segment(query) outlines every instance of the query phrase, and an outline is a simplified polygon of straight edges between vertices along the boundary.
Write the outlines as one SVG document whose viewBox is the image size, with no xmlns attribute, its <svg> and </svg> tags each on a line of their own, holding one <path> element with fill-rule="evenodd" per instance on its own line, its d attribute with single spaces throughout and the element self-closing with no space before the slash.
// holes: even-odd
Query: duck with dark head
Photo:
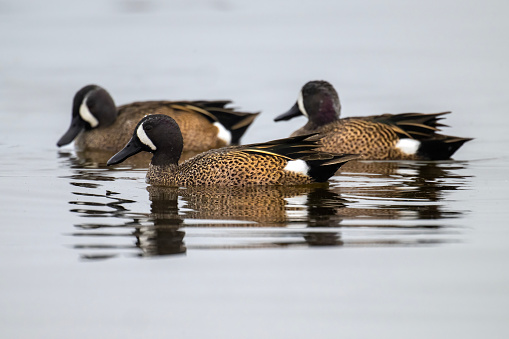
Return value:
<svg viewBox="0 0 509 339">
<path fill-rule="evenodd" d="M 241 186 L 264 185 L 298 185 L 325 182 L 344 164 L 349 160 L 357 158 L 357 155 L 328 153 L 317 150 L 320 146 L 320 137 L 314 134 L 276 140 L 264 143 L 220 148 L 201 153 L 179 165 L 178 163 L 183 147 L 183 140 L 178 124 L 170 117 L 163 115 L 150 115 L 143 118 L 136 127 L 131 139 L 124 148 L 110 159 L 107 164 L 112 165 L 120 163 L 129 157 L 142 151 L 151 152 L 153 156 L 147 174 L 147 182 L 153 185 L 172 186 Z"/>
<path fill-rule="evenodd" d="M 148 101 L 136 102 L 116 107 L 112 97 L 104 88 L 96 85 L 86 85 L 74 95 L 71 125 L 57 143 L 58 147 L 71 143 L 74 139 L 77 150 L 97 150 L 114 152 L 126 144 L 130 137 L 133 129 L 142 117 L 148 114 L 163 114 L 173 117 L 179 125 L 184 139 L 184 152 L 201 152 L 210 149 L 239 144 L 241 138 L 258 114 L 242 112 L 226 107 L 231 102 L 226 100 L 210 101 Z"/>
<path fill-rule="evenodd" d="M 326 81 L 310 81 L 303 86 L 296 102 L 289 111 L 275 118 L 275 121 L 289 120 L 302 115 L 309 120 L 304 126 L 291 134 L 293 136 L 315 133 L 323 134 L 321 150 L 328 152 L 351 153 L 359 153 L 361 159 L 382 160 L 442 160 L 449 159 L 463 144 L 472 139 L 444 135 L 437 133 L 443 126 L 440 122 L 448 112 L 434 113 L 428 114 L 418 113 L 386 114 L 360 117 L 340 118 L 341 106 L 338 94 L 332 85 Z"/>
</svg>

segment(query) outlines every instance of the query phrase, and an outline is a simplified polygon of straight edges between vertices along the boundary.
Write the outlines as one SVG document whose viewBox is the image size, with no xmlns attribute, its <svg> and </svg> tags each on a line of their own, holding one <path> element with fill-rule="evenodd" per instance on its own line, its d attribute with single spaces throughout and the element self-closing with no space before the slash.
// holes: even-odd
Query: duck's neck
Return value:
<svg viewBox="0 0 509 339">
<path fill-rule="evenodd" d="M 173 155 L 176 153 L 168 152 L 162 152 L 156 151 L 153 155 L 151 162 L 151 164 L 155 166 L 166 167 L 178 166 L 178 162 L 181 155 L 177 156 Z"/>
<path fill-rule="evenodd" d="M 182 153 L 183 148 L 183 144 L 180 136 L 180 139 L 176 141 L 172 141 L 159 144 L 157 149 L 153 152 L 153 156 L 151 162 L 154 166 L 170 166 L 174 165 L 177 166 Z"/>
<path fill-rule="evenodd" d="M 177 186 L 176 178 L 175 174 L 177 171 L 179 165 L 167 165 L 161 166 L 155 165 L 151 163 L 147 172 L 146 177 L 146 182 L 152 185 L 161 186 Z"/>
<path fill-rule="evenodd" d="M 315 127 L 326 125 L 340 119 L 339 118 L 341 107 L 339 101 L 335 101 L 331 98 L 327 98 L 320 101 L 319 105 L 316 106 L 317 111 L 310 115 L 309 123 Z"/>
</svg>

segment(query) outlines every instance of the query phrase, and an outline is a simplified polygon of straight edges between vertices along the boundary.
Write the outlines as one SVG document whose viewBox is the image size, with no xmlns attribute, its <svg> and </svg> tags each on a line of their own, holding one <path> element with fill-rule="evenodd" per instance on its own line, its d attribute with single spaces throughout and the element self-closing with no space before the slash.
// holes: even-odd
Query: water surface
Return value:
<svg viewBox="0 0 509 339">
<path fill-rule="evenodd" d="M 196 249 L 253 249 L 287 247 L 338 246 L 426 246 L 460 241 L 462 229 L 449 223 L 448 219 L 461 218 L 469 211 L 451 209 L 445 201 L 449 191 L 467 189 L 470 177 L 460 173 L 467 173 L 467 162 L 401 162 L 361 161 L 349 164 L 327 185 L 312 185 L 289 187 L 216 188 L 204 187 L 174 188 L 147 186 L 145 195 L 136 200 L 150 201 L 150 209 L 138 208 L 132 197 L 110 189 L 109 184 L 115 181 L 115 172 L 105 168 L 93 168 L 79 165 L 79 160 L 61 152 L 63 163 L 73 163 L 73 174 L 62 179 L 69 180 L 73 197 L 69 202 L 69 211 L 81 217 L 72 235 L 77 243 L 75 247 L 83 259 L 112 258 L 124 254 L 146 256 L 180 254 Z M 123 169 L 121 180 L 142 181 L 144 171 Z M 131 242 L 126 246 L 126 238 Z"/>
<path fill-rule="evenodd" d="M 191 338 L 338 338 L 469 338 L 509 336 L 509 294 L 507 206 L 509 155 L 507 102 L 509 46 L 506 42 L 508 4 L 497 0 L 472 5 L 453 0 L 431 3 L 361 1 L 356 3 L 267 1 L 88 1 L 81 4 L 27 1 L 0 1 L 0 155 L 0 174 L 2 233 L 0 241 L 0 334 L 7 338 L 101 337 L 126 338 L 177 336 Z M 71 145 L 58 150 L 55 143 L 68 126 L 73 93 L 88 83 L 97 83 L 109 90 L 118 104 L 150 99 L 232 99 L 241 110 L 263 111 L 243 139 L 246 144 L 284 137 L 304 123 L 303 118 L 276 124 L 272 119 L 293 105 L 300 87 L 311 79 L 325 79 L 333 83 L 341 96 L 344 116 L 415 111 L 424 112 L 454 111 L 446 120 L 448 134 L 476 138 L 462 147 L 451 162 L 360 162 L 348 165 L 325 186 L 246 189 L 165 189 L 145 184 L 145 165 L 134 162 L 111 168 L 104 166 L 105 156 L 76 152 Z"/>
</svg>

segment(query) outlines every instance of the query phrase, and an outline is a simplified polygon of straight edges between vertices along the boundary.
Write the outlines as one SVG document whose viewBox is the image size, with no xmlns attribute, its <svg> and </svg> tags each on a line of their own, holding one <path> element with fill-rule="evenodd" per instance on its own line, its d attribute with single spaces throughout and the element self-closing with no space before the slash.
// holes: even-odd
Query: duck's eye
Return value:
<svg viewBox="0 0 509 339">
<path fill-rule="evenodd" d="M 144 130 L 146 131 L 150 131 L 152 129 L 152 125 L 144 125 Z"/>
</svg>

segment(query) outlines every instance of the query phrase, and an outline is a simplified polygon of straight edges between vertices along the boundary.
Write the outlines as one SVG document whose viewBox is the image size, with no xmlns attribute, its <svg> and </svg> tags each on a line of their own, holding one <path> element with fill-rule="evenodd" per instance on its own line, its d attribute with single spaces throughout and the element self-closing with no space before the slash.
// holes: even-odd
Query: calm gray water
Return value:
<svg viewBox="0 0 509 339">
<path fill-rule="evenodd" d="M 508 100 L 509 59 L 507 1 L 486 1 L 480 4 L 449 0 L 437 2 L 375 1 L 338 2 L 252 1 L 142 1 L 130 0 L 73 2 L 20 0 L 0 2 L 0 201 L 3 233 L 0 239 L 0 335 L 4 338 L 165 338 L 169 337 L 192 338 L 505 338 L 509 336 L 508 202 L 509 135 Z M 110 91 L 118 104 L 148 99 L 232 99 L 240 109 L 263 112 L 242 140 L 247 143 L 284 137 L 304 123 L 303 119 L 277 124 L 271 120 L 292 105 L 302 84 L 311 79 L 325 79 L 334 84 L 342 100 L 344 116 L 414 111 L 425 112 L 454 111 L 447 119 L 449 134 L 476 138 L 457 153 L 453 162 L 365 162 L 344 169 L 327 187 L 263 188 L 249 190 L 157 189 L 144 184 L 145 169 L 127 165 L 111 169 L 68 146 L 58 150 L 55 143 L 68 126 L 73 95 L 83 84 L 98 83 Z"/>
</svg>

